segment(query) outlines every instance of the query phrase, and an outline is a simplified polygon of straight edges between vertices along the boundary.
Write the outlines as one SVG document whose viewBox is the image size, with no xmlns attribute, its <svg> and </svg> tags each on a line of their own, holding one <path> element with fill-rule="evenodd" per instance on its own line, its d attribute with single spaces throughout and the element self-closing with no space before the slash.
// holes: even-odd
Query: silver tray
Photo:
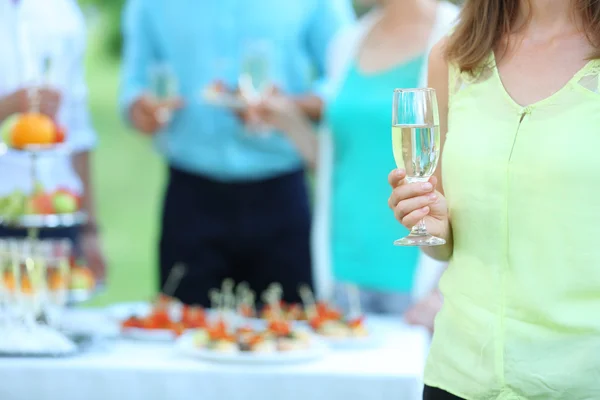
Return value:
<svg viewBox="0 0 600 400">
<path fill-rule="evenodd" d="M 78 226 L 85 224 L 87 221 L 87 214 L 83 212 L 77 212 L 69 214 L 32 215 L 26 215 L 16 218 L 0 217 L 0 224 L 14 228 L 22 228 L 26 229 L 31 228 L 45 229 L 54 228 L 64 228 Z"/>
<path fill-rule="evenodd" d="M 22 149 L 18 148 L 14 148 L 9 146 L 5 143 L 0 141 L 0 157 L 10 152 L 15 152 L 24 154 L 28 154 L 32 156 L 49 156 L 70 154 L 72 152 L 70 148 L 67 144 L 62 143 L 58 144 L 42 145 L 32 145 L 26 146 Z"/>
</svg>

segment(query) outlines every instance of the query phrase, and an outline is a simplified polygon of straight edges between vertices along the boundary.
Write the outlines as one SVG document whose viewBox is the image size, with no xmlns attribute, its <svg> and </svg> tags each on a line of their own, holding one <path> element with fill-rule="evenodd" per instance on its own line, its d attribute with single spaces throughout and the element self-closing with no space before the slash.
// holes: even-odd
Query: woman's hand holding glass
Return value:
<svg viewBox="0 0 600 400">
<path fill-rule="evenodd" d="M 436 188 L 438 182 L 436 177 L 432 176 L 428 181 L 409 183 L 406 179 L 406 171 L 395 168 L 388 176 L 388 180 L 392 188 L 392 193 L 388 201 L 388 205 L 394 212 L 396 219 L 407 228 L 411 229 L 422 220 L 425 222 L 428 232 L 434 236 L 448 241 L 450 230 L 450 226 L 446 199 Z"/>
</svg>

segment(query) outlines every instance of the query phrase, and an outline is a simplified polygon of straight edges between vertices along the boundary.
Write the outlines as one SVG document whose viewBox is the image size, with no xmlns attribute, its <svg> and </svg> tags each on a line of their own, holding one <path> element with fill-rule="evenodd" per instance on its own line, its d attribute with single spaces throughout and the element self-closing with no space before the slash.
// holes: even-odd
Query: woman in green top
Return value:
<svg viewBox="0 0 600 400">
<path fill-rule="evenodd" d="M 388 202 L 403 225 L 408 228 L 424 217 L 429 233 L 446 239 L 448 245 L 425 249 L 432 257 L 451 261 L 439 284 L 445 302 L 435 321 L 435 331 L 425 374 L 425 399 L 472 399 L 585 400 L 600 399 L 600 249 L 600 209 L 598 205 L 600 164 L 600 4 L 598 0 L 467 0 L 457 30 L 432 51 L 430 65 L 430 84 L 437 92 L 445 141 L 442 157 L 442 170 L 426 184 L 407 184 L 404 170 L 390 173 L 393 192 Z"/>
<path fill-rule="evenodd" d="M 359 285 L 363 312 L 403 314 L 412 303 L 413 283 L 420 255 L 418 248 L 399 248 L 392 245 L 393 241 L 408 232 L 399 229 L 389 217 L 389 210 L 375 206 L 388 198 L 387 185 L 376 178 L 395 165 L 391 148 L 391 103 L 393 89 L 399 87 L 417 87 L 425 84 L 429 49 L 447 33 L 458 14 L 458 9 L 451 4 L 434 0 L 384 0 L 349 30 L 343 32 L 335 39 L 330 51 L 328 74 L 330 92 L 325 111 L 325 119 L 331 135 L 333 156 L 318 167 L 317 226 L 323 214 L 320 207 L 328 201 L 327 223 L 319 226 L 329 234 L 313 241 L 317 250 L 327 246 L 334 281 L 342 283 Z M 295 122 L 294 112 L 282 98 L 272 98 L 268 103 L 272 112 L 269 122 L 289 134 L 310 163 L 315 163 L 317 142 L 314 131 L 303 121 Z M 329 171 L 327 167 L 331 167 L 331 180 L 325 196 L 321 193 L 323 178 Z M 343 305 L 346 297 L 338 285 L 337 301 Z M 322 154 L 328 150 L 324 144 L 320 149 Z M 323 264 L 317 259 L 317 266 Z"/>
</svg>

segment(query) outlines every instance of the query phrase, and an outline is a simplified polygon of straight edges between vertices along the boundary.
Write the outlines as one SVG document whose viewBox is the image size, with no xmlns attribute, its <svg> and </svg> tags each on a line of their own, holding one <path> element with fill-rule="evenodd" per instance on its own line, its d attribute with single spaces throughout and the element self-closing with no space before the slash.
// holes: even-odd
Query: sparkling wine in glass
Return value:
<svg viewBox="0 0 600 400">
<path fill-rule="evenodd" d="M 274 88 L 273 81 L 273 73 L 274 53 L 272 45 L 268 40 L 249 40 L 244 43 L 242 50 L 242 56 L 238 81 L 239 90 L 243 98 L 251 105 L 260 103 L 269 93 Z M 254 121 L 249 124 L 250 131 L 255 135 L 262 137 L 268 137 L 272 135 L 273 128 L 259 121 Z"/>
<path fill-rule="evenodd" d="M 406 179 L 409 183 L 420 182 L 427 182 L 436 169 L 440 153 L 440 135 L 439 116 L 435 89 L 425 88 L 417 89 L 395 89 L 393 98 L 392 135 L 393 153 L 397 167 L 406 170 Z M 413 227 L 409 235 L 394 242 L 396 246 L 433 246 L 445 244 L 445 240 L 433 236 L 427 232 L 425 223 L 422 219 L 418 224 Z"/>
<path fill-rule="evenodd" d="M 158 63 L 151 66 L 149 73 L 150 89 L 152 94 L 157 101 L 162 104 L 166 104 L 170 100 L 178 96 L 179 92 L 179 84 L 176 76 L 170 65 L 166 63 Z M 159 108 L 157 117 L 159 121 L 165 123 L 169 122 L 172 116 L 172 109 L 165 105 L 164 107 Z"/>
<path fill-rule="evenodd" d="M 242 57 L 240 74 L 238 83 L 242 95 L 251 103 L 255 103 L 260 102 L 266 92 L 271 86 L 272 63 L 273 51 L 268 41 L 262 40 L 248 41 L 244 44 Z"/>
</svg>

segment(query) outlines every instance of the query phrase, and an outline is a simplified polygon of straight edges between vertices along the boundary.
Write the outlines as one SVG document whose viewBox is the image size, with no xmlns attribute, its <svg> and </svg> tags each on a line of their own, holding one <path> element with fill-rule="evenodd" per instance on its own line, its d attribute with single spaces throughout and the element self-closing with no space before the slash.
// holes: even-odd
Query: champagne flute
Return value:
<svg viewBox="0 0 600 400">
<path fill-rule="evenodd" d="M 409 183 L 422 182 L 427 182 L 433 174 L 437 166 L 440 153 L 440 132 L 438 106 L 435 90 L 428 88 L 420 88 L 416 89 L 396 89 L 393 96 L 392 135 L 393 153 L 397 167 L 406 170 L 406 179 Z M 445 244 L 445 240 L 433 236 L 427 232 L 425 223 L 422 219 L 418 224 L 413 227 L 409 235 L 394 242 L 396 246 L 433 246 Z"/>
<path fill-rule="evenodd" d="M 149 77 L 151 93 L 158 102 L 163 105 L 158 110 L 157 119 L 163 123 L 169 123 L 172 117 L 172 110 L 166 105 L 167 101 L 178 96 L 179 92 L 179 84 L 176 75 L 169 64 L 165 63 L 158 63 L 151 66 L 149 72 Z"/>
<path fill-rule="evenodd" d="M 243 48 L 240 74 L 238 80 L 238 85 L 242 96 L 251 105 L 255 105 L 261 102 L 273 87 L 273 83 L 272 79 L 273 73 L 273 61 L 274 53 L 270 42 L 263 40 L 253 40 L 245 43 Z M 252 128 L 263 136 L 268 136 L 271 130 L 269 126 L 259 125 Z"/>
<path fill-rule="evenodd" d="M 272 63 L 272 50 L 268 41 L 249 41 L 244 45 L 242 57 L 241 69 L 238 83 L 241 93 L 247 100 L 251 104 L 260 102 L 271 85 Z"/>
</svg>

